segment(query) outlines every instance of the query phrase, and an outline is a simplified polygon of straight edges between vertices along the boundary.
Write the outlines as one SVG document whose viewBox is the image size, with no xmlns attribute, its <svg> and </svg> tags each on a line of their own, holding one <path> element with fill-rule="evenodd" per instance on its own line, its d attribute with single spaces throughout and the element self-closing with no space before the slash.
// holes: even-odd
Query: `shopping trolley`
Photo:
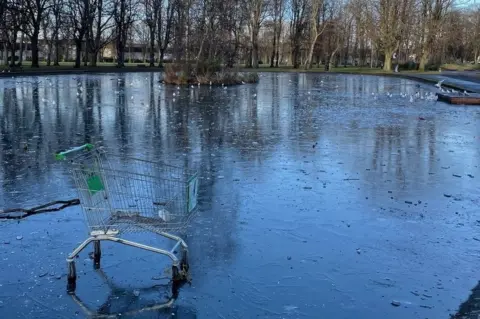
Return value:
<svg viewBox="0 0 480 319">
<path fill-rule="evenodd" d="M 72 294 L 76 287 L 76 277 L 75 258 L 88 244 L 93 243 L 94 250 L 93 254 L 94 268 L 100 268 L 101 250 L 100 241 L 111 241 L 168 256 L 172 261 L 172 279 L 175 286 L 188 277 L 187 245 L 183 239 L 168 232 L 181 230 L 186 227 L 197 210 L 197 201 L 199 182 L 197 172 L 181 167 L 135 158 L 124 157 L 108 153 L 104 149 L 95 147 L 90 143 L 55 154 L 57 160 L 71 159 L 71 169 L 88 229 L 89 237 L 74 250 L 67 258 L 68 270 L 68 281 L 67 290 Z M 152 232 L 176 242 L 170 250 L 145 245 L 121 238 L 123 234 L 133 232 Z M 182 252 L 177 258 L 177 250 Z"/>
</svg>

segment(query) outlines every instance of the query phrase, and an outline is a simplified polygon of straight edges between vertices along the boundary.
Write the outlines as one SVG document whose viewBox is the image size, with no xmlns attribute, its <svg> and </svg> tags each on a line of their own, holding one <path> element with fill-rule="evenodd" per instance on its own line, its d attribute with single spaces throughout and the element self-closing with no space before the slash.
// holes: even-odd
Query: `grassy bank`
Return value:
<svg viewBox="0 0 480 319">
<path fill-rule="evenodd" d="M 307 69 L 301 68 L 295 69 L 291 66 L 283 66 L 277 68 L 265 67 L 261 67 L 257 69 L 245 68 L 241 68 L 241 70 L 246 71 L 250 71 L 254 70 L 257 72 L 288 72 L 311 73 L 334 73 L 355 74 L 388 75 L 411 74 L 437 74 L 438 72 L 430 71 L 432 72 L 421 72 L 414 70 L 403 70 L 397 73 L 390 71 L 385 71 L 381 68 L 359 67 L 336 67 L 329 71 L 325 71 L 324 67 L 317 67 L 306 70 Z"/>
<path fill-rule="evenodd" d="M 114 63 L 98 63 L 97 67 L 85 66 L 82 65 L 80 68 L 74 68 L 74 63 L 70 62 L 63 62 L 58 66 L 46 66 L 46 63 L 40 63 L 40 68 L 32 68 L 29 64 L 25 65 L 21 68 L 15 68 L 11 69 L 6 66 L 0 66 L 0 76 L 30 75 L 53 74 L 78 73 L 105 73 L 128 72 L 156 72 L 164 69 L 157 66 L 153 67 L 148 66 L 148 63 L 128 63 L 122 68 L 117 68 Z M 290 66 L 284 66 L 277 68 L 272 68 L 267 66 L 263 66 L 257 69 L 247 68 L 241 66 L 237 66 L 237 70 L 244 73 L 257 72 L 281 72 L 336 73 L 352 74 L 381 75 L 422 74 L 436 74 L 439 72 L 421 72 L 409 70 L 410 71 L 402 71 L 398 73 L 384 71 L 380 68 L 358 67 L 338 67 L 334 68 L 330 71 L 325 71 L 323 67 L 317 67 L 307 70 L 302 68 L 296 69 Z M 164 65 L 168 68 L 169 64 Z"/>
<path fill-rule="evenodd" d="M 441 64 L 441 69 L 447 71 L 480 71 L 480 64 L 443 64 L 442 66 Z"/>
<path fill-rule="evenodd" d="M 123 68 L 119 68 L 113 63 L 99 63 L 96 67 L 82 65 L 80 68 L 75 68 L 73 63 L 61 63 L 57 66 L 46 66 L 46 63 L 40 63 L 40 67 L 37 68 L 33 68 L 29 65 L 25 65 L 21 67 L 17 67 L 11 68 L 7 66 L 0 66 L 0 77 L 20 76 L 24 75 L 27 76 L 59 74 L 78 73 L 107 73 L 130 72 L 157 72 L 163 70 L 157 66 L 153 67 L 149 67 L 148 64 L 128 63 Z"/>
<path fill-rule="evenodd" d="M 40 62 L 39 65 L 40 65 L 39 69 L 50 68 L 55 69 L 70 69 L 74 68 L 74 62 L 60 62 L 58 66 L 54 66 L 53 63 L 49 66 L 47 66 L 46 62 Z M 149 63 L 125 63 L 125 67 L 148 67 Z M 98 62 L 96 67 L 116 67 L 115 63 L 102 62 Z M 37 69 L 39 68 L 32 68 L 30 62 L 26 61 L 21 67 L 25 70 Z M 7 69 L 10 67 L 4 65 L 0 65 L 0 70 Z M 92 68 L 88 66 L 85 67 L 82 62 L 80 69 L 85 68 Z"/>
</svg>

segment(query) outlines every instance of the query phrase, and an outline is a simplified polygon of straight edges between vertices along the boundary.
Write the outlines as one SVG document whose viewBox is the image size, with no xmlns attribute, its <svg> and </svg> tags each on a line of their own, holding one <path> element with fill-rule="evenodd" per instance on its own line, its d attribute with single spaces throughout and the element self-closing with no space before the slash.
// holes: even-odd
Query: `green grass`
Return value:
<svg viewBox="0 0 480 319">
<path fill-rule="evenodd" d="M 60 62 L 58 66 L 54 66 L 53 63 L 49 66 L 46 65 L 46 62 L 39 62 L 40 68 L 31 68 L 31 62 L 27 61 L 23 63 L 22 68 L 23 71 L 32 70 L 45 70 L 43 69 L 55 70 L 74 69 L 74 62 Z M 113 63 L 102 62 L 98 62 L 97 65 L 98 68 L 105 67 L 112 67 L 110 68 L 116 67 L 116 64 L 112 62 Z M 148 67 L 149 63 L 125 63 L 125 67 L 136 67 L 143 66 Z M 0 70 L 7 69 L 10 67 L 4 65 L 0 65 Z M 82 62 L 80 69 L 94 68 L 90 66 L 85 67 Z"/>
<path fill-rule="evenodd" d="M 306 70 L 303 68 L 294 69 L 292 66 L 283 66 L 276 68 L 272 68 L 268 66 L 262 66 L 261 68 L 255 69 L 240 67 L 241 70 L 245 71 L 268 72 L 327 72 L 336 73 L 359 74 L 373 74 L 377 75 L 396 74 L 392 71 L 385 71 L 381 68 L 359 67 L 354 67 L 350 66 L 346 67 L 341 67 L 343 66 L 333 68 L 331 71 L 325 71 L 324 66 L 316 67 Z M 414 70 L 401 70 L 399 73 L 405 74 L 406 73 L 410 74 L 421 73 L 439 73 L 437 72 L 421 72 Z"/>
<path fill-rule="evenodd" d="M 16 72 L 21 73 L 63 72 L 72 71 L 72 72 L 86 70 L 97 70 L 101 71 L 103 67 L 110 72 L 116 72 L 116 63 L 98 62 L 97 67 L 83 66 L 83 63 L 76 69 L 73 62 L 61 62 L 59 66 L 46 66 L 46 62 L 40 62 L 40 68 L 32 68 L 29 61 L 25 61 L 21 69 L 15 70 Z M 242 65 L 238 65 L 237 70 L 245 72 L 319 72 L 323 73 L 326 72 L 323 66 L 313 68 L 306 70 L 302 67 L 295 70 L 292 66 L 281 66 L 277 68 L 272 68 L 266 65 L 262 65 L 259 69 L 246 68 Z M 330 72 L 335 73 L 358 74 L 387 75 L 395 75 L 398 73 L 384 71 L 380 68 L 360 67 L 349 66 L 347 67 L 340 66 L 332 69 Z M 125 66 L 124 71 L 148 70 L 153 70 L 158 67 L 150 68 L 147 63 L 126 63 Z M 437 73 L 439 72 L 420 72 L 413 70 L 402 70 L 398 75 L 404 74 Z M 0 65 L 0 72 L 5 69 L 9 68 L 6 66 Z M 446 65 L 452 67 L 453 69 L 454 65 Z M 469 66 L 476 67 L 474 65 Z M 123 69 L 118 69 L 119 71 Z"/>
<path fill-rule="evenodd" d="M 443 64 L 441 67 L 442 70 L 455 71 L 469 71 L 480 70 L 480 64 Z"/>
</svg>

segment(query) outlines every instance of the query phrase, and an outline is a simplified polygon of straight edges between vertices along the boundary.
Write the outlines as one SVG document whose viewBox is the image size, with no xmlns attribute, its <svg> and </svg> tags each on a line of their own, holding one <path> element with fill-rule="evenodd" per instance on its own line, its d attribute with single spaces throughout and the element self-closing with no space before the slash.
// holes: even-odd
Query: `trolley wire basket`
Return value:
<svg viewBox="0 0 480 319">
<path fill-rule="evenodd" d="M 187 246 L 183 239 L 167 232 L 184 229 L 197 211 L 198 173 L 186 168 L 137 158 L 123 157 L 108 153 L 104 149 L 95 148 L 91 143 L 55 154 L 58 160 L 71 159 L 71 169 L 90 236 L 66 258 L 69 266 L 69 284 L 67 288 L 71 293 L 75 290 L 76 274 L 74 259 L 90 242 L 94 242 L 94 266 L 99 268 L 101 255 L 100 240 L 108 240 L 166 255 L 173 260 L 173 280 L 181 280 L 186 278 L 188 269 Z M 150 231 L 177 242 L 172 249 L 166 250 L 145 245 L 120 238 L 123 233 Z M 182 257 L 177 259 L 176 250 L 180 245 L 182 249 Z"/>
</svg>

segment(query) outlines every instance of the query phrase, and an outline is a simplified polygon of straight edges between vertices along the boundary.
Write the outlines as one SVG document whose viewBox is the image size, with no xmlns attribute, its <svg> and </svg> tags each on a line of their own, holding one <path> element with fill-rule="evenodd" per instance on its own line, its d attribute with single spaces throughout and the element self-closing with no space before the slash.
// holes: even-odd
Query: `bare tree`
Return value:
<svg viewBox="0 0 480 319">
<path fill-rule="evenodd" d="M 66 24 L 66 20 L 64 16 L 63 9 L 64 11 L 65 0 L 51 0 L 50 20 L 52 21 L 51 28 L 52 33 L 51 35 L 51 39 L 54 43 L 55 51 L 54 65 L 58 66 L 60 58 L 60 31 L 63 24 Z"/>
<path fill-rule="evenodd" d="M 131 37 L 131 44 L 134 45 L 141 46 L 143 63 L 146 63 L 147 59 L 147 53 L 149 56 L 150 44 L 150 32 L 148 26 L 142 21 L 134 24 L 133 29 L 133 31 Z M 148 59 L 150 62 L 150 55 Z"/>
<path fill-rule="evenodd" d="M 420 0 L 421 8 L 421 35 L 419 51 L 419 70 L 424 72 L 427 61 L 435 43 L 436 37 L 438 34 L 438 30 L 443 20 L 445 14 L 452 4 L 453 0 Z"/>
<path fill-rule="evenodd" d="M 27 0 L 22 2 L 25 9 L 26 21 L 27 22 L 24 26 L 23 30 L 29 37 L 31 42 L 32 62 L 32 67 L 39 67 L 39 48 L 38 44 L 42 21 L 46 18 L 48 14 L 48 10 L 50 6 L 50 0 Z"/>
<path fill-rule="evenodd" d="M 401 26 L 402 1 L 396 0 L 378 0 L 377 7 L 377 13 L 379 17 L 379 31 L 380 33 L 379 44 L 383 51 L 385 56 L 383 69 L 386 71 L 392 71 L 392 59 L 394 52 L 398 49 Z"/>
<path fill-rule="evenodd" d="M 116 54 L 117 52 L 117 67 L 125 67 L 125 57 L 124 59 L 126 45 L 130 31 L 136 18 L 137 11 L 139 8 L 139 3 L 135 0 L 113 0 L 113 16 L 115 24 Z"/>
<path fill-rule="evenodd" d="M 94 12 L 91 16 L 91 23 L 88 24 L 87 37 L 88 41 L 87 44 L 90 57 L 90 66 L 97 66 L 98 56 L 100 52 L 113 38 L 111 30 L 113 26 L 112 22 L 113 14 L 112 1 L 106 0 L 95 0 L 91 5 L 95 7 Z"/>
<path fill-rule="evenodd" d="M 347 15 L 343 13 L 344 6 L 342 2 L 330 2 L 327 11 L 328 12 L 327 17 L 326 27 L 329 32 L 329 45 L 327 51 L 326 49 L 327 57 L 326 62 L 325 62 L 327 70 L 332 70 L 334 66 L 338 64 L 338 59 L 339 53 L 346 40 L 347 34 L 347 30 L 353 19 L 352 17 Z"/>
<path fill-rule="evenodd" d="M 220 16 L 222 25 L 225 33 L 220 34 L 225 41 L 226 42 L 221 42 L 223 53 L 224 53 L 225 63 L 228 67 L 233 67 L 238 56 L 238 52 L 242 44 L 243 30 L 248 17 L 245 11 L 242 7 L 243 5 L 243 0 L 231 0 L 223 2 L 224 6 L 222 9 Z M 280 2 L 285 0 L 276 0 Z"/>
<path fill-rule="evenodd" d="M 259 54 L 258 37 L 261 26 L 266 16 L 267 12 L 267 4 L 268 4 L 266 0 L 246 0 L 245 9 L 250 15 L 248 26 L 250 31 L 251 51 L 251 63 L 253 68 L 258 68 L 259 64 Z"/>
<path fill-rule="evenodd" d="M 4 41 L 2 41 L 3 45 L 3 50 L 2 54 L 3 62 L 5 65 L 7 62 L 7 49 L 6 45 L 4 29 L 6 27 L 4 23 L 5 19 L 5 14 L 7 6 L 7 0 L 0 0 L 0 39 Z"/>
<path fill-rule="evenodd" d="M 314 50 L 318 37 L 322 34 L 325 29 L 327 24 L 324 18 L 325 17 L 324 13 L 326 4 L 325 5 L 324 0 L 310 0 L 309 11 L 309 32 L 309 48 L 308 55 L 305 61 L 305 68 L 307 69 L 311 68 L 312 64 L 312 59 Z"/>
<path fill-rule="evenodd" d="M 180 7 L 178 2 L 176 2 L 180 0 L 167 0 L 162 2 L 163 4 L 159 9 L 158 15 L 158 19 L 157 28 L 158 29 L 157 36 L 157 40 L 159 51 L 159 62 L 158 66 L 161 67 L 162 66 L 166 50 L 170 43 L 174 21 L 174 15 L 178 8 Z"/>
<path fill-rule="evenodd" d="M 307 8 L 308 0 L 291 0 L 290 6 L 291 11 L 290 13 L 291 17 L 290 28 L 290 34 L 292 57 L 292 62 L 293 68 L 298 68 L 300 64 L 301 44 L 304 37 L 304 33 L 307 26 Z"/>
<path fill-rule="evenodd" d="M 6 42 L 6 46 L 10 53 L 10 58 L 6 57 L 6 61 L 10 60 L 9 64 L 11 67 L 15 66 L 17 42 L 18 34 L 25 23 L 24 18 L 24 9 L 21 0 L 7 0 L 6 5 L 3 16 L 4 16 L 2 29 L 4 38 Z"/>
<path fill-rule="evenodd" d="M 0 0 L 0 19 L 4 20 L 4 14 L 6 10 L 7 4 L 7 0 Z"/>
<path fill-rule="evenodd" d="M 282 31 L 282 27 L 283 19 L 285 11 L 285 0 L 273 0 L 272 8 L 273 14 L 272 12 L 273 20 L 273 34 L 272 51 L 270 59 L 270 67 L 274 67 L 274 66 L 278 67 L 279 61 L 279 54 L 280 38 Z"/>
<path fill-rule="evenodd" d="M 480 61 L 480 8 L 476 8 L 475 10 L 470 13 L 470 27 L 471 31 L 470 35 L 471 35 L 470 41 L 472 45 L 473 54 L 475 63 L 478 64 Z"/>
<path fill-rule="evenodd" d="M 50 11 L 52 9 L 48 9 L 45 16 L 41 23 L 43 34 L 44 46 L 42 52 L 46 52 L 47 62 L 46 61 L 47 66 L 51 66 L 51 58 L 53 47 L 53 40 L 54 38 L 52 32 L 52 26 L 53 22 L 52 19 L 52 15 Z"/>
<path fill-rule="evenodd" d="M 63 9 L 65 9 L 65 13 L 68 18 L 70 23 L 69 25 L 72 31 L 72 34 L 75 45 L 75 63 L 74 67 L 79 69 L 81 62 L 81 57 L 82 49 L 85 37 L 88 31 L 89 21 L 91 21 L 92 11 L 89 0 L 67 0 L 67 7 Z"/>
<path fill-rule="evenodd" d="M 148 28 L 149 32 L 149 64 L 152 68 L 155 64 L 155 47 L 157 28 L 159 21 L 159 16 L 162 12 L 163 0 L 141 0 L 144 7 L 145 13 L 145 19 L 144 21 Z"/>
</svg>

